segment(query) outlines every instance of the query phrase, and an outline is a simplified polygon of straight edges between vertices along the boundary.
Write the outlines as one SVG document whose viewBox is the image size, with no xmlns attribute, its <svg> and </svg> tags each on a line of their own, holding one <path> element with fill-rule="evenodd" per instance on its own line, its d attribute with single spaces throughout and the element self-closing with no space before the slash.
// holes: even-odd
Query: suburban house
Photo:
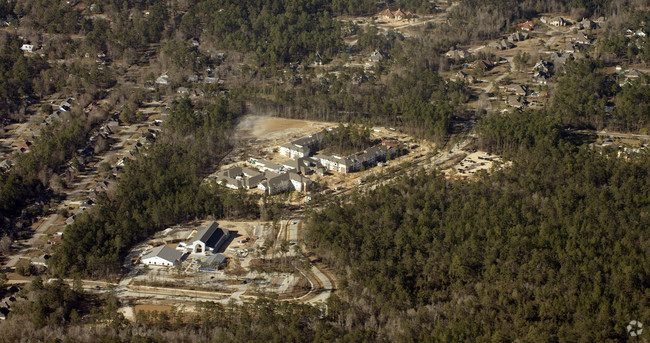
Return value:
<svg viewBox="0 0 650 343">
<path fill-rule="evenodd" d="M 182 252 L 174 249 L 166 245 L 162 245 L 154 248 L 142 257 L 142 262 L 146 265 L 150 265 L 173 266 L 183 256 Z"/>
<path fill-rule="evenodd" d="M 32 44 L 23 44 L 20 49 L 23 51 L 28 52 L 32 52 L 36 49 L 34 45 Z"/>
<path fill-rule="evenodd" d="M 576 44 L 586 45 L 591 44 L 591 39 L 587 38 L 589 37 L 583 33 L 578 32 L 570 36 L 571 43 L 572 42 Z"/>
<path fill-rule="evenodd" d="M 529 38 L 529 36 L 527 33 L 523 33 L 519 31 L 508 36 L 508 40 L 511 42 L 516 42 L 523 41 Z"/>
<path fill-rule="evenodd" d="M 528 93 L 528 89 L 529 88 L 524 85 L 516 84 L 511 84 L 504 86 L 504 88 L 507 92 L 510 92 L 520 96 L 526 96 Z"/>
<path fill-rule="evenodd" d="M 214 77 L 205 77 L 203 81 L 203 83 L 207 84 L 211 84 L 216 83 L 218 82 L 218 78 Z"/>
<path fill-rule="evenodd" d="M 477 67 L 485 71 L 490 70 L 493 66 L 491 62 L 487 60 L 478 60 L 469 64 L 468 67 L 473 68 L 477 68 Z"/>
<path fill-rule="evenodd" d="M 216 252 L 227 241 L 229 234 L 229 230 L 219 228 L 217 222 L 213 222 L 208 226 L 199 228 L 191 241 L 186 245 L 192 248 L 192 252 L 196 254 L 205 254 L 209 252 Z"/>
<path fill-rule="evenodd" d="M 555 71 L 562 70 L 565 66 L 567 62 L 568 61 L 573 59 L 573 56 L 567 53 L 554 53 L 550 56 L 552 56 L 554 69 Z"/>
<path fill-rule="evenodd" d="M 9 171 L 11 168 L 12 164 L 10 160 L 7 159 L 0 162 L 0 170 L 5 171 Z"/>
<path fill-rule="evenodd" d="M 450 78 L 453 81 L 463 80 L 471 84 L 475 82 L 475 80 L 474 76 L 468 74 L 462 71 L 458 71 L 455 75 Z"/>
<path fill-rule="evenodd" d="M 219 254 L 214 254 L 205 259 L 202 264 L 204 268 L 202 269 L 205 270 L 209 270 L 212 268 L 221 269 L 221 268 L 225 262 L 226 262 L 227 258 L 225 255 L 218 253 Z"/>
<path fill-rule="evenodd" d="M 564 18 L 557 16 L 559 17 L 554 17 L 548 20 L 548 24 L 554 26 L 566 26 L 569 24 Z"/>
<path fill-rule="evenodd" d="M 508 105 L 512 107 L 519 108 L 521 108 L 525 106 L 525 102 L 524 101 L 520 96 L 514 95 L 510 95 L 508 98 Z"/>
<path fill-rule="evenodd" d="M 571 42 L 572 43 L 566 43 L 562 49 L 562 52 L 570 54 L 576 54 L 574 53 L 578 52 L 579 48 L 576 44 Z"/>
<path fill-rule="evenodd" d="M 549 63 L 543 60 L 539 60 L 535 65 L 532 70 L 533 74 L 532 79 L 540 84 L 546 84 L 546 82 L 550 77 L 553 70 L 553 66 Z"/>
<path fill-rule="evenodd" d="M 464 59 L 470 57 L 471 55 L 467 50 L 454 47 L 446 53 L 445 54 L 446 57 L 454 59 Z"/>
<path fill-rule="evenodd" d="M 1 307 L 0 308 L 0 320 L 6 320 L 8 313 L 9 315 L 9 310 L 7 308 Z"/>
<path fill-rule="evenodd" d="M 395 11 L 391 11 L 391 10 L 387 8 L 387 9 L 379 13 L 378 16 L 380 19 L 387 20 L 399 20 L 411 18 L 415 16 L 414 14 L 409 11 L 401 11 L 401 9 L 399 9 Z"/>
<path fill-rule="evenodd" d="M 489 43 L 487 46 L 494 49 L 499 50 L 505 50 L 510 49 L 515 47 L 515 45 L 511 42 L 505 39 L 502 39 L 502 40 L 494 42 Z"/>
<path fill-rule="evenodd" d="M 600 25 L 596 22 L 586 18 L 584 18 L 577 24 L 579 29 L 586 29 L 588 30 L 593 29 L 597 29 L 599 26 Z"/>
<path fill-rule="evenodd" d="M 155 83 L 158 84 L 165 85 L 169 84 L 169 78 L 167 74 L 165 73 L 156 79 Z"/>
<path fill-rule="evenodd" d="M 525 31 L 529 31 L 533 30 L 536 24 L 532 21 L 526 21 L 526 22 L 519 24 L 517 24 L 517 28 L 521 29 Z"/>
<path fill-rule="evenodd" d="M 372 52 L 369 58 L 369 61 L 372 62 L 379 62 L 383 60 L 386 56 L 383 52 L 376 50 L 373 52 Z"/>
<path fill-rule="evenodd" d="M 625 71 L 625 76 L 628 78 L 638 78 L 644 74 L 638 70 L 634 69 L 630 69 Z"/>
</svg>

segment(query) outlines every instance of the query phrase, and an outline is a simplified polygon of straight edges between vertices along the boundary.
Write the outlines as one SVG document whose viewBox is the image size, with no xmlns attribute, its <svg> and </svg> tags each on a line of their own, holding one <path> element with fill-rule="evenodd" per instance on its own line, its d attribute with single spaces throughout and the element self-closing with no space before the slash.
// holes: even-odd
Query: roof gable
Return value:
<svg viewBox="0 0 650 343">
<path fill-rule="evenodd" d="M 212 222 L 209 226 L 205 227 L 199 228 L 193 239 L 188 243 L 191 245 L 197 242 L 205 243 L 204 244 L 209 247 L 213 247 L 226 236 L 230 235 L 229 234 L 229 230 L 225 229 L 219 229 L 217 222 Z"/>
</svg>

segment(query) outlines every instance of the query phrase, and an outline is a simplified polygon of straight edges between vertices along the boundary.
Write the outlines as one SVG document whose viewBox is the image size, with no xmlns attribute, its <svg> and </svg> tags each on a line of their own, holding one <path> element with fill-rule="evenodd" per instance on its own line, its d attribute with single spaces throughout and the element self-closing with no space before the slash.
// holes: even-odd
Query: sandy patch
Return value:
<svg viewBox="0 0 650 343">
<path fill-rule="evenodd" d="M 298 138 L 304 136 L 312 134 L 328 127 L 333 127 L 337 124 L 302 120 L 281 118 L 267 116 L 247 115 L 237 124 L 237 134 L 239 139 L 251 139 L 263 141 L 283 140 L 287 142 L 294 138 Z"/>
</svg>

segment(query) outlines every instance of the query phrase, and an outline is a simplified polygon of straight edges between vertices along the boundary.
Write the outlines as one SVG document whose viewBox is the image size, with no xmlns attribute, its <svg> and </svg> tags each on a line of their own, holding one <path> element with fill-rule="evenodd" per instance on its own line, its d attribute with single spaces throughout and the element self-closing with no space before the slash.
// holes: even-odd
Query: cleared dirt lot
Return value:
<svg viewBox="0 0 650 343">
<path fill-rule="evenodd" d="M 475 151 L 466 156 L 457 164 L 450 169 L 445 171 L 447 174 L 451 173 L 458 177 L 471 177 L 472 175 L 480 170 L 484 170 L 489 171 L 495 162 L 501 161 L 501 158 L 492 154 L 482 151 Z"/>
<path fill-rule="evenodd" d="M 247 115 L 241 119 L 236 128 L 236 137 L 241 143 L 245 143 L 259 145 L 259 148 L 270 147 L 286 143 L 293 139 L 309 135 L 315 133 L 324 129 L 337 126 L 336 124 L 332 123 L 291 119 L 254 115 Z"/>
</svg>

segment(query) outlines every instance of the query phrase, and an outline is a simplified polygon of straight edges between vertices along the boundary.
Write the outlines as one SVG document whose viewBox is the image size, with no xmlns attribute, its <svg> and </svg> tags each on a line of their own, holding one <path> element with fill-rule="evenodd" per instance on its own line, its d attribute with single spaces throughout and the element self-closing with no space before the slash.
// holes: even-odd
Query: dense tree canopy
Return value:
<svg viewBox="0 0 650 343">
<path fill-rule="evenodd" d="M 165 125 L 163 136 L 135 160 L 126 164 L 114 194 L 102 193 L 92 211 L 81 215 L 66 229 L 63 241 L 50 263 L 52 273 L 57 275 L 88 274 L 96 277 L 109 275 L 118 271 L 120 260 L 132 245 L 166 226 L 186 220 L 209 215 L 219 218 L 226 216 L 237 217 L 256 217 L 259 211 L 255 199 L 243 193 L 234 193 L 226 191 L 216 184 L 201 185 L 202 172 L 215 158 L 223 156 L 228 150 L 228 133 L 234 119 L 240 112 L 233 112 L 227 101 L 221 100 L 214 104 L 196 108 L 188 99 L 183 99 L 172 107 L 169 120 Z"/>
<path fill-rule="evenodd" d="M 280 107 L 280 114 L 299 118 L 320 120 L 357 122 L 392 127 L 399 127 L 412 134 L 441 142 L 448 136 L 452 116 L 464 114 L 460 105 L 470 100 L 470 94 L 466 84 L 459 82 L 446 82 L 437 72 L 425 70 L 419 73 L 409 72 L 388 75 L 382 82 L 370 80 L 359 85 L 358 81 L 364 79 L 354 72 L 344 74 L 337 78 L 322 79 L 317 82 L 306 82 L 300 87 L 286 89 L 275 87 L 259 90 L 263 94 L 268 92 L 274 96 L 274 103 Z"/>
<path fill-rule="evenodd" d="M 354 327 L 363 324 L 388 341 L 432 338 L 436 341 L 510 341 L 521 338 L 525 341 L 622 340 L 627 334 L 624 327 L 631 318 L 648 317 L 648 261 L 647 229 L 650 225 L 650 162 L 646 153 L 622 158 L 575 146 L 558 137 L 555 120 L 544 119 L 544 114 L 530 114 L 512 124 L 514 116 L 495 119 L 487 125 L 502 132 L 487 141 L 492 147 L 513 157 L 513 165 L 469 182 L 445 180 L 431 171 L 400 178 L 396 183 L 314 213 L 310 221 L 310 241 L 331 264 L 339 266 L 345 300 L 338 314 Z"/>
<path fill-rule="evenodd" d="M 96 302 L 58 280 L 44 284 L 37 278 L 23 306 L 0 326 L 4 339 L 33 341 L 86 336 L 109 342 L 218 341 L 345 341 L 391 342 L 400 341 L 587 342 L 624 341 L 628 321 L 650 317 L 650 183 L 650 157 L 644 149 L 637 153 L 591 148 L 567 127 L 639 131 L 650 127 L 650 90 L 646 74 L 632 80 L 610 73 L 615 64 L 647 63 L 650 52 L 647 36 L 624 34 L 626 28 L 649 31 L 650 16 L 646 0 L 460 0 L 450 7 L 445 21 L 434 20 L 399 32 L 376 27 L 377 17 L 362 25 L 355 15 L 372 16 L 387 8 L 429 14 L 436 12 L 433 2 L 425 0 L 88 0 L 77 1 L 11 0 L 0 3 L 0 19 L 8 19 L 9 30 L 28 37 L 6 34 L 0 36 L 0 124 L 26 119 L 26 102 L 57 92 L 83 94 L 88 100 L 41 130 L 27 152 L 12 156 L 12 170 L 0 173 L 0 234 L 13 225 L 10 218 L 30 214 L 39 195 L 49 195 L 63 176 L 81 168 L 80 149 L 93 146 L 87 141 L 98 124 L 117 111 L 122 122 L 138 122 L 138 108 L 150 90 L 159 101 L 189 73 L 219 77 L 225 83 L 199 87 L 208 95 L 194 102 L 186 98 L 174 101 L 161 131 L 126 161 L 115 186 L 99 194 L 95 205 L 68 226 L 49 263 L 49 276 L 115 278 L 129 248 L 165 227 L 199 218 L 278 218 L 284 199 L 233 191 L 204 178 L 231 150 L 232 129 L 246 106 L 295 118 L 353 123 L 325 136 L 323 147 L 344 155 L 372 145 L 369 126 L 394 127 L 442 146 L 452 134 L 452 120 L 476 119 L 477 148 L 500 154 L 506 161 L 465 181 L 430 170 L 388 173 L 392 179 L 306 213 L 306 248 L 336 270 L 338 291 L 321 307 L 262 299 L 241 305 L 198 304 L 199 317 L 137 314 L 136 323 L 122 323 L 115 299 Z M 448 81 L 449 62 L 442 54 L 452 46 L 499 38 L 521 21 L 544 13 L 566 13 L 575 18 L 614 14 L 598 35 L 597 47 L 555 73 L 556 87 L 546 109 L 485 114 L 466 110 L 476 91 L 461 81 Z M 173 86 L 144 89 L 142 81 L 151 81 L 169 67 Z M 91 114 L 81 108 L 110 93 L 120 99 Z M 95 304 L 105 306 L 96 326 L 78 320 Z M 37 53 L 22 53 L 20 45 L 26 42 L 44 43 Z M 381 55 L 363 67 L 349 66 L 354 56 L 365 62 L 373 51 Z M 519 52 L 513 60 L 517 70 L 533 57 Z M 48 115 L 54 110 L 50 104 L 38 104 L 32 112 Z M 132 89 L 117 83 L 140 73 Z M 480 53 L 473 57 L 498 60 L 497 56 Z"/>
<path fill-rule="evenodd" d="M 186 15 L 200 15 L 205 24 L 205 28 L 218 48 L 233 49 L 243 51 L 254 51 L 261 64 L 269 63 L 274 64 L 300 60 L 304 57 L 318 53 L 325 56 L 333 56 L 344 48 L 337 22 L 333 20 L 331 11 L 327 7 L 325 1 L 294 0 L 290 1 L 223 1 L 210 0 L 197 4 L 199 10 L 194 13 L 190 12 Z M 195 22 L 189 17 L 186 21 Z"/>
<path fill-rule="evenodd" d="M 8 114 L 16 111 L 20 104 L 23 97 L 34 95 L 34 84 L 41 71 L 47 68 L 47 62 L 39 57 L 29 57 L 24 55 L 20 48 L 22 44 L 16 36 L 6 35 L 0 38 L 0 122 L 7 118 Z"/>
</svg>

